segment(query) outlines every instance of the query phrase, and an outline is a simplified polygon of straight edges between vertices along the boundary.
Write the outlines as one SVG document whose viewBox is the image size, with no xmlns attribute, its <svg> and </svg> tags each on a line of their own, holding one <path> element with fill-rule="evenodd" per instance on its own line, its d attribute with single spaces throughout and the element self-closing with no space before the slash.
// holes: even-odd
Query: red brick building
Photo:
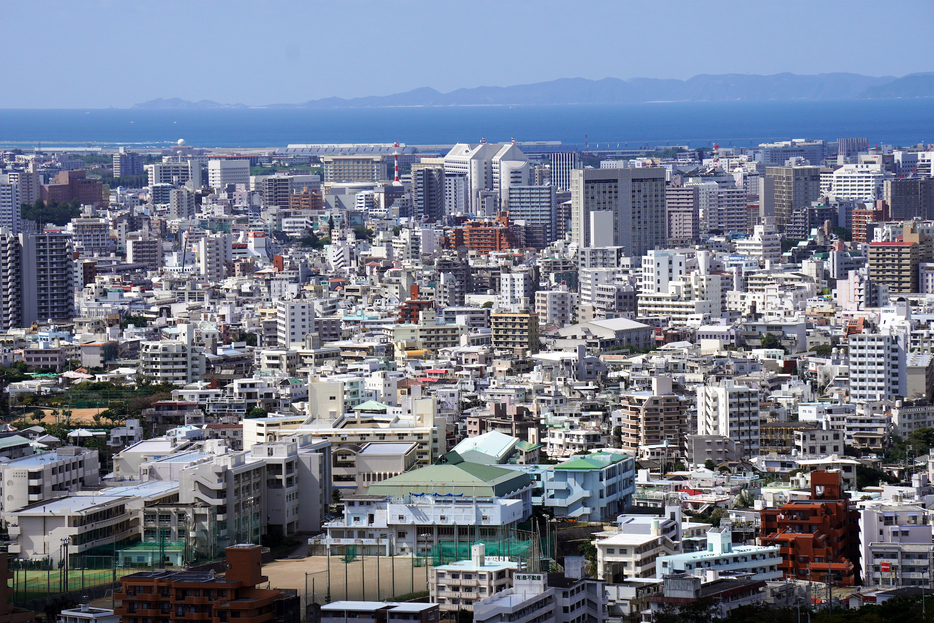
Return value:
<svg viewBox="0 0 934 623">
<path fill-rule="evenodd" d="M 885 201 L 878 200 L 873 207 L 869 207 L 869 204 L 864 204 L 866 208 L 854 209 L 852 212 L 852 241 L 855 243 L 865 243 L 870 241 L 867 238 L 867 226 L 869 223 L 882 222 L 889 218 L 889 209 Z"/>
<path fill-rule="evenodd" d="M 779 546 L 782 560 L 779 567 L 785 577 L 802 580 L 827 581 L 840 585 L 851 586 L 858 584 L 860 575 L 859 562 L 859 512 L 844 493 L 842 474 L 836 471 L 813 471 L 811 475 L 811 499 L 790 502 L 776 509 L 761 510 L 761 531 L 760 546 Z"/>
<path fill-rule="evenodd" d="M 114 597 L 122 604 L 114 610 L 121 618 L 121 623 L 187 623 L 197 621 L 213 623 L 299 623 L 302 617 L 298 594 L 275 589 L 258 589 L 257 585 L 266 582 L 268 578 L 262 574 L 261 546 L 246 544 L 226 548 L 227 570 L 225 574 L 201 571 L 159 571 L 135 573 L 121 578 L 122 587 Z"/>
<path fill-rule="evenodd" d="M 47 203 L 54 200 L 59 203 L 67 203 L 77 199 L 81 205 L 94 205 L 99 207 L 104 204 L 103 193 L 103 185 L 99 179 L 87 178 L 85 170 L 76 170 L 72 171 L 60 171 L 53 179 L 52 184 L 40 186 L 40 198 Z"/>
</svg>

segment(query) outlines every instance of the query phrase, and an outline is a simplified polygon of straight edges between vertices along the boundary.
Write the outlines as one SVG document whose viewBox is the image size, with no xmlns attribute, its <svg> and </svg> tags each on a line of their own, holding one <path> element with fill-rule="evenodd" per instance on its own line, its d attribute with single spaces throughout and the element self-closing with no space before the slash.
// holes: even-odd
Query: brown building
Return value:
<svg viewBox="0 0 934 623">
<path fill-rule="evenodd" d="M 667 377 L 654 377 L 652 391 L 620 394 L 621 404 L 620 410 L 621 448 L 635 456 L 641 446 L 661 445 L 667 442 L 671 449 L 672 455 L 685 456 L 686 452 L 685 443 L 687 431 L 687 402 L 672 391 L 672 380 Z"/>
<path fill-rule="evenodd" d="M 121 604 L 115 611 L 123 623 L 192 623 L 196 621 L 210 623 L 299 623 L 301 616 L 300 599 L 294 591 L 255 588 L 259 584 L 266 582 L 268 578 L 262 574 L 261 547 L 256 545 L 237 545 L 226 548 L 227 571 L 224 575 L 198 571 L 159 571 L 135 573 L 121 578 L 121 587 L 115 597 Z"/>
<path fill-rule="evenodd" d="M 760 437 L 759 444 L 760 454 L 790 454 L 794 448 L 794 431 L 808 431 L 817 429 L 817 422 L 800 422 L 777 421 L 760 423 Z"/>
<path fill-rule="evenodd" d="M 859 512 L 843 491 L 843 479 L 840 471 L 817 471 L 811 473 L 811 499 L 793 501 L 774 509 L 761 510 L 761 531 L 760 546 L 779 546 L 782 562 L 778 565 L 785 578 L 823 582 L 828 581 L 838 585 L 851 586 L 858 584 L 860 575 L 859 528 Z"/>
<path fill-rule="evenodd" d="M 458 249 L 462 247 L 472 251 L 487 252 L 505 251 L 517 247 L 514 232 L 510 226 L 508 212 L 499 213 L 496 221 L 470 221 L 449 230 L 443 241 L 443 247 L 451 249 Z"/>
<path fill-rule="evenodd" d="M 869 278 L 876 283 L 887 285 L 890 293 L 910 293 L 919 292 L 919 263 L 931 261 L 931 238 L 922 234 L 903 234 L 902 240 L 894 242 L 874 242 L 869 244 L 868 262 Z"/>
<path fill-rule="evenodd" d="M 689 243 L 700 237 L 699 204 L 699 186 L 693 185 L 678 187 L 673 186 L 666 188 L 665 198 L 666 202 L 667 226 L 667 238 L 673 241 Z"/>
<path fill-rule="evenodd" d="M 889 179 L 883 182 L 883 199 L 889 206 L 891 218 L 909 220 L 914 218 L 929 219 L 934 217 L 934 179 L 922 177 Z"/>
<path fill-rule="evenodd" d="M 76 200 L 82 205 L 93 205 L 99 207 L 104 206 L 103 185 L 99 179 L 87 178 L 86 170 L 76 170 L 72 171 L 60 171 L 53 179 L 52 184 L 41 186 L 40 197 L 46 203 L 53 200 L 59 203 L 66 203 Z"/>
<path fill-rule="evenodd" d="M 322 211 L 324 206 L 322 194 L 317 191 L 313 191 L 305 187 L 301 193 L 293 194 L 289 196 L 289 210 L 307 210 Z"/>
<path fill-rule="evenodd" d="M 867 235 L 868 225 L 872 223 L 884 221 L 888 219 L 888 205 L 883 201 L 877 201 L 875 205 L 863 204 L 862 208 L 852 210 L 852 241 L 855 243 L 864 243 L 868 242 Z"/>
<path fill-rule="evenodd" d="M 520 350 L 532 354 L 539 352 L 539 341 L 538 314 L 530 313 L 503 313 L 491 315 L 492 346 L 496 350 Z"/>
</svg>

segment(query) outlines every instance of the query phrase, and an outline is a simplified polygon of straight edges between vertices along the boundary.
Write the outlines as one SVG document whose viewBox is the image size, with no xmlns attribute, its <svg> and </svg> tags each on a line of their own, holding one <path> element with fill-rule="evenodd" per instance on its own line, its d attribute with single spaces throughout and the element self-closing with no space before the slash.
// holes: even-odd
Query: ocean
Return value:
<svg viewBox="0 0 934 623">
<path fill-rule="evenodd" d="M 0 110 L 0 148 L 74 146 L 113 146 L 162 147 L 184 139 L 189 145 L 201 147 L 238 148 L 275 147 L 298 143 L 402 143 L 412 145 L 444 145 L 458 142 L 501 141 L 558 141 L 600 147 L 636 148 L 644 145 L 749 146 L 762 142 L 798 138 L 834 140 L 844 137 L 867 137 L 869 142 L 902 146 L 934 142 L 934 103 L 929 99 L 886 100 L 719 102 L 665 102 L 615 105 L 321 109 L 263 109 L 167 110 L 120 109 L 58 110 Z"/>
</svg>

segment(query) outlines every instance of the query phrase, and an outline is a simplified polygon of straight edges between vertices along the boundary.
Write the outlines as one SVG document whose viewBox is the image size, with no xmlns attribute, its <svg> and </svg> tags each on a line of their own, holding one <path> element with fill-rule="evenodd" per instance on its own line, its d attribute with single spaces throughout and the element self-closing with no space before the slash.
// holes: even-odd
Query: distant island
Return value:
<svg viewBox="0 0 934 623">
<path fill-rule="evenodd" d="M 595 80 L 571 78 L 507 87 L 477 87 L 444 93 L 425 87 L 398 94 L 347 99 L 332 97 L 295 104 L 268 104 L 266 108 L 362 108 L 460 106 L 518 106 L 537 105 L 614 104 L 671 101 L 831 100 L 934 97 L 934 72 L 912 74 L 899 78 L 891 76 L 873 77 L 847 73 L 834 73 L 807 75 L 784 73 L 766 76 L 741 74 L 699 75 L 687 80 L 636 78 L 625 80 L 614 78 Z M 192 102 L 177 98 L 165 99 L 161 98 L 134 105 L 133 109 L 192 109 L 249 108 L 242 104 L 223 104 L 207 100 Z"/>
</svg>

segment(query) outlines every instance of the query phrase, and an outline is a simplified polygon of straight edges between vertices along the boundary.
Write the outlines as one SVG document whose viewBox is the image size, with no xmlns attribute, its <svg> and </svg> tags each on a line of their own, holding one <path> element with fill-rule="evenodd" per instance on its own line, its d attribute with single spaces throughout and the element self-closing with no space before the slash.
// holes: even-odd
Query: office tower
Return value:
<svg viewBox="0 0 934 623">
<path fill-rule="evenodd" d="M 442 159 L 430 159 L 437 162 L 413 164 L 411 168 L 412 186 L 412 203 L 415 217 L 422 220 L 430 219 L 435 220 L 441 219 L 445 213 L 445 180 L 444 165 Z"/>
<path fill-rule="evenodd" d="M 74 315 L 74 273 L 75 269 L 71 236 L 58 233 L 43 233 L 41 234 L 20 234 L 22 277 L 22 326 L 30 326 L 34 321 L 61 320 L 70 321 Z"/>
<path fill-rule="evenodd" d="M 527 156 L 514 144 L 505 143 L 501 144 L 481 143 L 479 144 L 456 144 L 444 158 L 445 176 L 464 177 L 467 208 L 469 212 L 476 214 L 493 214 L 508 200 L 508 189 L 513 186 L 528 186 L 531 172 Z"/>
<path fill-rule="evenodd" d="M 554 186 L 514 186 L 509 189 L 508 202 L 507 207 L 511 221 L 525 221 L 526 226 L 544 226 L 546 233 L 545 246 L 555 240 L 557 235 L 556 216 L 556 194 Z"/>
<path fill-rule="evenodd" d="M 15 235 L 20 233 L 21 227 L 21 199 L 19 189 L 19 185 L 14 183 L 4 183 L 0 182 L 0 228 L 5 228 Z"/>
<path fill-rule="evenodd" d="M 780 231 L 784 231 L 785 225 L 790 219 L 794 211 L 806 208 L 820 198 L 820 167 L 810 166 L 771 166 L 766 168 L 766 176 L 772 180 L 772 190 L 773 194 L 770 202 L 774 207 L 775 224 Z M 760 200 L 768 203 L 769 199 L 760 196 Z M 764 188 L 768 190 L 768 183 Z"/>
<path fill-rule="evenodd" d="M 886 179 L 883 183 L 883 199 L 889 207 L 890 218 L 900 220 L 908 220 L 916 218 L 927 219 L 934 218 L 934 181 L 930 178 L 918 178 L 902 178 Z"/>
<path fill-rule="evenodd" d="M 10 329 L 22 327 L 22 312 L 21 249 L 19 237 L 6 228 L 0 228 L 0 331 L 5 332 Z"/>
<path fill-rule="evenodd" d="M 224 160 L 213 159 L 208 161 L 208 185 L 216 191 L 224 190 L 228 184 L 243 184 L 249 187 L 250 181 L 250 165 L 249 160 L 224 159 Z"/>
<path fill-rule="evenodd" d="M 125 148 L 121 147 L 118 153 L 113 154 L 113 176 L 116 178 L 132 175 L 141 175 L 144 173 L 143 166 L 143 159 L 139 154 L 125 151 Z"/>
<path fill-rule="evenodd" d="M 667 187 L 666 192 L 667 239 L 680 243 L 689 243 L 699 237 L 700 233 L 699 204 L 699 188 L 695 185 L 679 187 Z"/>
<path fill-rule="evenodd" d="M 566 191 L 570 189 L 571 177 L 571 170 L 583 169 L 580 156 L 577 152 L 561 152 L 550 154 L 550 170 L 551 184 L 562 191 Z"/>
<path fill-rule="evenodd" d="M 841 138 L 837 140 L 838 148 L 838 164 L 845 164 L 849 161 L 855 161 L 858 157 L 860 152 L 866 152 L 868 149 L 868 138 Z"/>
<path fill-rule="evenodd" d="M 187 219 L 192 217 L 196 214 L 195 193 L 186 188 L 173 189 L 169 193 L 169 219 Z"/>
<path fill-rule="evenodd" d="M 597 169 L 575 170 L 571 172 L 572 218 L 572 241 L 580 247 L 595 246 L 623 246 L 630 257 L 641 258 L 648 250 L 663 247 L 666 241 L 665 206 L 665 170 L 661 168 L 635 168 L 631 169 Z"/>
<path fill-rule="evenodd" d="M 325 184 L 336 183 L 375 182 L 389 180 L 389 162 L 383 155 L 329 155 L 320 157 L 323 167 L 324 180 Z"/>
<path fill-rule="evenodd" d="M 810 166 L 820 166 L 825 158 L 826 148 L 825 142 L 821 140 L 796 139 L 796 140 L 765 144 L 760 144 L 757 149 L 758 160 L 768 166 L 784 166 L 788 160 L 795 158 L 803 158 Z"/>
<path fill-rule="evenodd" d="M 309 300 L 280 300 L 277 304 L 277 345 L 281 348 L 288 348 L 290 344 L 303 342 L 307 334 L 315 332 L 315 313 L 314 302 Z"/>
<path fill-rule="evenodd" d="M 19 200 L 21 204 L 33 205 L 36 200 L 40 198 L 40 181 L 38 172 L 28 171 L 9 171 L 5 173 L 0 173 L 0 183 L 14 184 L 18 186 L 19 196 Z"/>
</svg>

